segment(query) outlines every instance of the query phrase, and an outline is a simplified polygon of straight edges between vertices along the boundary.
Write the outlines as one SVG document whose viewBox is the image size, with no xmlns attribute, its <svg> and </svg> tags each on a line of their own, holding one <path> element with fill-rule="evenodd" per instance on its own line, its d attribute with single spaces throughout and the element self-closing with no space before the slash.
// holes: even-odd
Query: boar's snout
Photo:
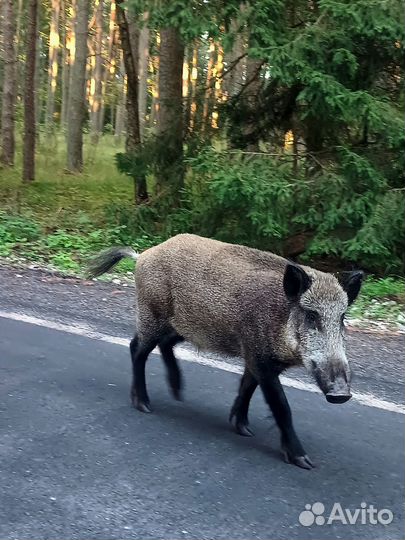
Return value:
<svg viewBox="0 0 405 540">
<path fill-rule="evenodd" d="M 349 400 L 353 396 L 351 396 L 349 384 L 347 382 L 344 377 L 338 377 L 332 384 L 325 396 L 328 402 L 338 404 L 344 403 Z"/>
</svg>

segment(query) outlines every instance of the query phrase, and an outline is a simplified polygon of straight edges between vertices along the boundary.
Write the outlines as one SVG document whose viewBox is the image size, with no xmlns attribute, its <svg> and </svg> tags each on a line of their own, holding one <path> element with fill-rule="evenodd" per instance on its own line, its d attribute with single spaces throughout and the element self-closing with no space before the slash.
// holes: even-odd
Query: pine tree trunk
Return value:
<svg viewBox="0 0 405 540">
<path fill-rule="evenodd" d="M 239 94 L 243 86 L 244 80 L 245 62 L 243 62 L 243 57 L 245 50 L 245 37 L 239 21 L 236 19 L 231 22 L 231 31 L 235 34 L 232 49 L 225 56 L 226 70 L 227 72 L 224 77 L 224 82 L 223 84 L 224 90 L 229 97 L 233 97 Z"/>
<path fill-rule="evenodd" d="M 70 70 L 69 40 L 70 26 L 70 21 L 67 20 L 66 11 L 68 6 L 66 1 L 62 0 L 62 19 L 61 23 L 62 33 L 62 86 L 61 109 L 61 125 L 62 129 L 66 128 L 68 105 Z"/>
<path fill-rule="evenodd" d="M 74 62 L 72 67 L 70 84 L 69 89 L 69 97 L 67 139 L 67 169 L 72 172 L 81 172 L 83 167 L 83 126 L 86 114 L 86 106 L 85 102 L 86 94 L 86 87 L 85 89 L 86 77 L 88 20 L 89 14 L 89 0 L 77 0 L 77 9 L 75 31 L 75 47 Z"/>
<path fill-rule="evenodd" d="M 127 130 L 126 151 L 129 152 L 136 150 L 140 142 L 138 104 L 138 83 L 137 40 L 137 36 L 134 36 L 134 30 L 132 27 L 132 37 L 135 38 L 135 43 L 131 40 L 130 31 L 130 27 L 125 12 L 120 5 L 122 0 L 117 3 L 117 19 L 120 35 L 121 44 L 123 53 L 123 58 L 127 79 L 127 97 L 126 101 L 127 121 Z"/>
<path fill-rule="evenodd" d="M 222 82 L 223 84 L 222 76 L 224 68 L 223 60 L 224 56 L 222 45 L 219 42 L 217 45 L 217 57 L 213 72 L 213 77 L 215 78 L 214 105 L 214 109 L 212 113 L 211 127 L 217 130 L 219 117 L 218 106 L 222 99 Z"/>
<path fill-rule="evenodd" d="M 15 111 L 16 93 L 17 89 L 16 84 L 16 62 L 15 39 L 15 25 L 14 4 L 14 0 L 3 0 L 3 35 L 4 57 L 4 73 L 2 99 L 1 130 L 1 151 L 0 160 L 4 165 L 9 166 L 14 165 L 15 148 Z"/>
<path fill-rule="evenodd" d="M 95 44 L 94 48 L 95 56 L 94 70 L 92 76 L 92 80 L 90 112 L 91 128 L 92 142 L 96 144 L 102 131 L 101 118 L 102 84 L 103 68 L 102 50 L 103 32 L 103 0 L 98 0 L 95 17 Z"/>
<path fill-rule="evenodd" d="M 190 125 L 190 132 L 194 130 L 197 112 L 196 91 L 197 82 L 198 74 L 198 45 L 196 44 L 193 48 L 192 62 L 190 76 L 190 84 L 191 88 L 190 93 Z"/>
<path fill-rule="evenodd" d="M 160 140 L 160 150 L 162 154 L 162 165 L 157 180 L 157 189 L 161 192 L 166 190 L 171 194 L 174 201 L 178 201 L 180 190 L 183 186 L 183 178 L 184 174 L 183 163 L 183 113 L 182 90 L 182 76 L 184 52 L 184 47 L 178 30 L 172 27 L 161 29 L 159 80 L 159 107 L 157 133 Z"/>
<path fill-rule="evenodd" d="M 116 108 L 115 120 L 114 129 L 114 135 L 117 145 L 121 144 L 121 139 L 124 128 L 124 119 L 126 96 L 126 85 L 125 68 L 123 62 L 122 56 L 121 55 L 119 74 L 120 72 L 119 95 L 118 102 Z"/>
<path fill-rule="evenodd" d="M 147 88 L 148 72 L 149 50 L 149 30 L 146 25 L 149 15 L 146 11 L 143 15 L 144 26 L 141 28 L 139 36 L 139 93 L 138 97 L 139 107 L 139 115 L 140 135 L 142 141 L 144 138 L 147 108 Z"/>
<path fill-rule="evenodd" d="M 192 52 L 191 47 L 186 47 L 183 60 L 182 79 L 182 94 L 183 102 L 184 124 L 184 128 L 186 132 L 190 123 L 191 103 L 191 98 L 190 100 L 191 92 L 190 78 L 191 76 Z"/>
<path fill-rule="evenodd" d="M 140 143 L 140 131 L 138 101 L 138 46 L 139 34 L 135 26 L 130 27 L 125 12 L 121 6 L 122 0 L 117 1 L 117 21 L 119 30 L 127 81 L 126 112 L 127 117 L 126 144 L 126 152 L 129 153 L 135 152 L 139 147 Z M 135 202 L 138 204 L 147 201 L 148 197 L 146 179 L 144 175 L 140 175 L 134 180 L 135 192 Z"/>
<path fill-rule="evenodd" d="M 37 23 L 36 52 L 35 75 L 35 81 L 34 85 L 35 91 L 35 116 L 36 136 L 36 140 L 39 144 L 40 134 L 41 110 L 41 93 L 37 90 L 41 88 L 42 77 L 41 76 L 41 62 L 42 42 L 41 35 L 39 30 L 41 21 L 41 5 L 42 4 L 38 3 L 37 10 Z"/>
<path fill-rule="evenodd" d="M 202 131 L 204 132 L 208 130 L 210 126 L 209 120 L 211 116 L 212 103 L 213 91 L 213 77 L 215 58 L 215 45 L 212 39 L 210 37 L 209 48 L 209 57 L 207 69 L 206 90 L 203 109 L 202 122 Z"/>
<path fill-rule="evenodd" d="M 151 57 L 150 65 L 152 74 L 151 81 L 151 89 L 152 99 L 150 116 L 149 121 L 149 127 L 152 128 L 154 127 L 156 122 L 159 108 L 159 54 Z M 156 35 L 156 41 L 154 45 L 159 49 L 160 47 L 160 35 L 158 32 Z"/>
<path fill-rule="evenodd" d="M 26 41 L 26 58 L 31 60 L 26 62 L 25 73 L 24 104 L 24 134 L 23 157 L 23 182 L 29 182 L 35 180 L 35 145 L 36 141 L 35 92 L 35 73 L 37 38 L 37 22 L 38 0 L 29 0 L 28 9 L 28 15 Z"/>
<path fill-rule="evenodd" d="M 52 0 L 51 5 L 51 15 L 49 41 L 49 56 L 48 79 L 48 84 L 47 99 L 45 121 L 45 129 L 47 133 L 53 132 L 54 122 L 55 100 L 55 96 L 57 84 L 58 68 L 59 42 L 60 44 L 59 31 L 60 5 L 60 0 Z"/>
<path fill-rule="evenodd" d="M 18 100 L 22 95 L 23 89 L 23 85 L 24 69 L 20 69 L 19 65 L 20 61 L 21 46 L 23 46 L 24 42 L 24 36 L 25 28 L 23 32 L 22 30 L 24 23 L 24 12 L 25 8 L 23 0 L 17 0 L 16 32 L 15 36 L 16 66 L 17 71 L 16 76 L 16 96 Z"/>
<path fill-rule="evenodd" d="M 248 57 L 247 59 L 246 88 L 243 97 L 246 109 L 246 117 L 243 129 L 243 136 L 245 143 L 245 149 L 249 151 L 259 151 L 259 141 L 256 133 L 256 123 L 255 112 L 262 84 L 260 77 L 261 68 L 263 63 L 262 61 Z"/>
<path fill-rule="evenodd" d="M 100 125 L 104 127 L 105 109 L 105 99 L 104 97 L 106 92 L 107 84 L 110 78 L 114 77 L 116 69 L 115 61 L 113 53 L 116 30 L 115 23 L 116 25 L 116 5 L 115 0 L 111 0 L 110 16 L 109 23 L 109 33 L 107 53 L 106 64 L 103 75 L 102 91 L 102 95 L 100 117 Z M 110 121 L 111 125 L 114 126 L 114 122 Z M 111 111 L 113 111 L 113 107 L 111 105 Z"/>
</svg>

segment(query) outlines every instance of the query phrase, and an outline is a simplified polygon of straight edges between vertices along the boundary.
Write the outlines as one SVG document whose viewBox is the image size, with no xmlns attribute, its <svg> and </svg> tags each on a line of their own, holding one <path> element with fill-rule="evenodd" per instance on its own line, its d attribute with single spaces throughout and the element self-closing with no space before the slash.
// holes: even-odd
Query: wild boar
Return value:
<svg viewBox="0 0 405 540">
<path fill-rule="evenodd" d="M 363 273 L 359 271 L 345 273 L 340 280 L 330 274 L 293 263 L 277 255 L 239 245 L 230 244 L 189 234 L 180 234 L 138 255 L 130 248 L 112 248 L 99 254 L 90 265 L 90 276 L 97 276 L 107 271 L 125 256 L 137 259 L 135 276 L 137 304 L 137 332 L 130 345 L 133 373 L 131 397 L 134 406 L 142 412 L 151 412 L 145 379 L 145 364 L 150 352 L 158 345 L 167 370 L 169 384 L 175 398 L 181 399 L 182 377 L 173 350 L 174 345 L 185 339 L 201 349 L 243 358 L 245 366 L 238 393 L 230 414 L 230 421 L 235 420 L 236 431 L 243 436 L 251 436 L 248 420 L 248 407 L 255 389 L 259 385 L 281 432 L 281 447 L 286 461 L 307 469 L 314 467 L 293 428 L 291 411 L 279 378 L 280 373 L 293 366 L 304 365 L 313 376 L 329 403 L 343 403 L 350 398 L 350 370 L 345 351 L 344 313 L 360 291 Z"/>
</svg>

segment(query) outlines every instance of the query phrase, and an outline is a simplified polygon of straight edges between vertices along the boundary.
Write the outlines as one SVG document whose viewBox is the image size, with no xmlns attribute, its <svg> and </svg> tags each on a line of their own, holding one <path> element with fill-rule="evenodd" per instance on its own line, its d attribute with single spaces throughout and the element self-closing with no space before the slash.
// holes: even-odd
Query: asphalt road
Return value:
<svg viewBox="0 0 405 540">
<path fill-rule="evenodd" d="M 151 539 L 214 539 L 367 538 L 404 539 L 403 517 L 404 453 L 404 415 L 350 402 L 342 406 L 328 404 L 321 396 L 307 392 L 287 389 L 297 428 L 308 453 L 316 463 L 316 470 L 306 471 L 284 463 L 280 458 L 278 433 L 259 393 L 254 397 L 250 423 L 257 437 L 247 439 L 234 434 L 226 420 L 238 383 L 238 375 L 192 363 L 183 363 L 186 384 L 185 403 L 172 401 L 167 388 L 160 359 L 154 355 L 148 363 L 148 381 L 154 414 L 146 415 L 131 409 L 128 398 L 129 380 L 129 352 L 123 347 L 0 317 L 0 479 L 0 537 L 7 539 L 117 539 L 122 538 Z M 303 526 L 298 519 L 305 505 L 321 502 L 325 508 L 323 515 L 327 518 L 335 502 L 353 512 L 364 503 L 393 512 L 393 520 L 389 525 L 334 522 L 330 524 Z"/>
</svg>

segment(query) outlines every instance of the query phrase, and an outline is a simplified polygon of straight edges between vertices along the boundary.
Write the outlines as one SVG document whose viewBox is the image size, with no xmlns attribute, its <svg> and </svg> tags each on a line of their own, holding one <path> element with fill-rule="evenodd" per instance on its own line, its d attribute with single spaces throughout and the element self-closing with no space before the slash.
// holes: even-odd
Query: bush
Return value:
<svg viewBox="0 0 405 540">
<path fill-rule="evenodd" d="M 188 160 L 191 172 L 183 194 L 183 205 L 164 218 L 165 228 L 163 236 L 185 231 L 189 231 L 227 241 L 237 242 L 272 251 L 288 256 L 287 242 L 291 237 L 300 236 L 309 239 L 301 251 L 301 259 L 305 261 L 328 258 L 340 267 L 354 265 L 379 274 L 403 273 L 405 232 L 404 223 L 405 200 L 404 191 L 388 180 L 367 157 L 340 148 L 336 165 L 325 164 L 315 175 L 308 176 L 302 163 L 294 177 L 290 160 L 271 157 L 222 152 L 206 149 L 197 156 Z"/>
</svg>

